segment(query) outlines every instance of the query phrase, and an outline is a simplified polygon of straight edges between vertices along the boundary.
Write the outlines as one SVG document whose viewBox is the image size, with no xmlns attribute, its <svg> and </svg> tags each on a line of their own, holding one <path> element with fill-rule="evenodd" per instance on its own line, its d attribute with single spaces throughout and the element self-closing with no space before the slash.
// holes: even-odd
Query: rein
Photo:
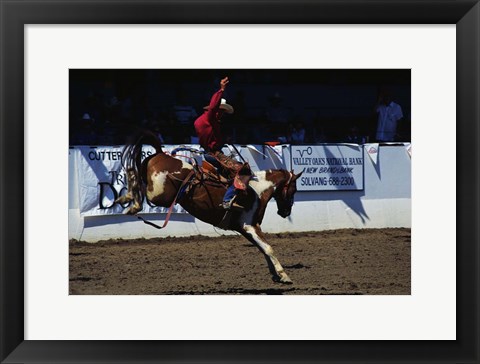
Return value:
<svg viewBox="0 0 480 364">
<path fill-rule="evenodd" d="M 169 208 L 167 215 L 164 222 L 163 226 L 156 225 L 156 224 L 144 219 L 143 217 L 139 216 L 136 217 L 141 220 L 146 224 L 154 227 L 158 229 L 162 229 L 166 227 L 170 218 L 173 208 L 176 203 L 179 196 L 183 188 L 186 184 L 190 182 L 195 173 L 195 169 L 192 169 L 187 176 L 183 181 L 179 189 L 178 190 L 174 200 Z"/>
<path fill-rule="evenodd" d="M 247 163 L 247 162 L 240 153 L 234 144 L 230 144 L 233 148 L 239 157 L 242 159 L 243 163 Z"/>
</svg>

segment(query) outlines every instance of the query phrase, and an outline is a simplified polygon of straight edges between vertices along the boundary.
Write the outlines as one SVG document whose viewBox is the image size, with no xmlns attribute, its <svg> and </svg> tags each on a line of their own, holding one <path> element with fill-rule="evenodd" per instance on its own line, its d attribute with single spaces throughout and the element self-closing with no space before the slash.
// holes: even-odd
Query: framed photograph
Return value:
<svg viewBox="0 0 480 364">
<path fill-rule="evenodd" d="M 411 69 L 168 69 L 69 69 L 69 76 L 69 275 L 69 295 L 411 295 L 411 158 L 410 153 Z M 127 192 L 135 189 L 131 176 L 139 180 L 141 169 L 170 168 L 165 180 L 152 178 L 153 191 L 159 191 L 159 195 Z M 211 122 L 218 116 L 218 139 L 209 134 Z M 124 168 L 142 155 L 148 167 L 137 166 Z M 383 112 L 381 128 L 377 131 L 378 115 L 371 112 L 375 107 Z M 204 160 L 223 166 L 219 176 Z M 234 187 L 243 180 L 252 188 Z M 175 42 L 189 43 L 178 34 Z M 383 196 L 391 196 L 387 206 Z M 233 199 L 225 199 L 229 190 Z"/>
<path fill-rule="evenodd" d="M 478 197 L 479 76 L 480 6 L 477 1 L 406 1 L 288 2 L 129 1 L 25 1 L 2 1 L 0 161 L 0 209 L 1 276 L 0 359 L 2 363 L 59 362 L 294 362 L 478 362 Z M 393 284 L 388 292 L 373 289 L 360 296 L 363 291 L 354 286 L 325 295 L 307 287 L 287 297 L 289 290 L 259 290 L 276 296 L 260 296 L 239 284 L 241 296 L 227 294 L 220 278 L 205 289 L 178 282 L 174 291 L 164 290 L 159 297 L 147 286 L 112 290 L 104 281 L 92 281 L 84 275 L 81 245 L 68 246 L 74 219 L 70 210 L 68 149 L 75 137 L 82 145 L 85 134 L 75 133 L 72 112 L 85 122 L 94 116 L 68 98 L 104 79 L 105 70 L 121 84 L 141 88 L 153 87 L 158 95 L 172 83 L 168 78 L 206 80 L 210 70 L 233 69 L 233 80 L 262 78 L 296 80 L 311 78 L 336 85 L 346 79 L 375 78 L 377 69 L 408 80 L 408 84 L 398 89 L 405 94 L 412 123 L 407 154 L 412 158 L 411 255 L 408 272 L 390 272 L 401 285 Z M 296 147 L 297 158 L 290 157 L 290 166 L 298 175 L 305 161 L 302 147 Z M 365 191 L 361 172 L 352 179 L 356 191 Z M 246 130 L 253 136 L 261 129 L 255 120 Z M 317 179 L 308 177 L 302 182 L 306 192 Z M 291 270 L 305 267 L 290 261 L 283 266 Z M 394 248 L 390 250 L 392 260 L 404 260 Z M 97 215 L 92 217 L 88 228 L 95 232 Z M 281 280 L 291 279 L 281 270 L 275 270 Z M 92 266 L 106 257 L 93 254 Z M 312 101 L 320 88 L 311 85 Z M 110 97 L 108 106 L 112 112 L 116 98 Z M 127 263 L 122 264 L 126 275 L 132 273 Z M 335 99 L 324 97 L 322 108 Z M 351 163 L 361 159 L 352 151 Z M 341 161 L 343 150 L 331 159 Z M 342 212 L 348 219 L 352 205 Z M 79 153 L 96 156 L 90 149 Z M 149 78 L 165 81 L 148 84 Z M 359 214 L 360 219 L 369 220 L 368 214 Z M 108 198 L 99 202 L 105 208 Z M 307 202 L 301 208 L 310 212 Z M 357 98 L 361 92 L 346 97 Z"/>
</svg>

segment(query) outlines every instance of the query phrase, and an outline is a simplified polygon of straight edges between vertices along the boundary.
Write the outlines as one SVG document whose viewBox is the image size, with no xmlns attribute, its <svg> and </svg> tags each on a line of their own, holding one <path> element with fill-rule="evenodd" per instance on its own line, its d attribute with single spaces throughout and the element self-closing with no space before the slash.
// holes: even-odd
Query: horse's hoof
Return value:
<svg viewBox="0 0 480 364">
<path fill-rule="evenodd" d="M 280 277 L 276 276 L 272 278 L 274 282 L 278 283 L 287 284 L 293 284 L 293 283 L 289 277 L 287 276 Z"/>
</svg>

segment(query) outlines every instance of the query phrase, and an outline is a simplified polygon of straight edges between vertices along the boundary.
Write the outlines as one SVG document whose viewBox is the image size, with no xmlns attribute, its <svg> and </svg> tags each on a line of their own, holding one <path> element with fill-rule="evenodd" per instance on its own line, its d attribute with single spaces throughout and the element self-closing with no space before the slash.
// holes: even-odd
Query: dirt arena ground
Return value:
<svg viewBox="0 0 480 364">
<path fill-rule="evenodd" d="M 69 286 L 70 294 L 77 295 L 128 295 L 215 294 L 219 295 L 232 294 L 362 295 L 409 295 L 411 288 L 411 229 L 400 228 L 396 229 L 350 229 L 319 232 L 276 234 L 267 234 L 267 240 L 273 247 L 277 257 L 293 281 L 292 286 L 272 282 L 264 256 L 242 236 L 220 236 L 215 238 L 200 236 L 184 238 L 169 238 L 130 240 L 111 240 L 92 244 L 70 240 L 69 265 L 70 269 Z"/>
</svg>

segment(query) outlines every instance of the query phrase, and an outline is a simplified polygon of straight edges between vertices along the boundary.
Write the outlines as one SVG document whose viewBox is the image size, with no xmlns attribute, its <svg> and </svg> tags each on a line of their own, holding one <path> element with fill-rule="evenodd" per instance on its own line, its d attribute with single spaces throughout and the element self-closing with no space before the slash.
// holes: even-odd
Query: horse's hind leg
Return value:
<svg viewBox="0 0 480 364">
<path fill-rule="evenodd" d="M 126 194 L 119 197 L 115 200 L 115 203 L 118 203 L 123 205 L 131 202 L 134 200 L 131 192 L 127 192 Z"/>
<path fill-rule="evenodd" d="M 127 210 L 126 214 L 135 214 L 140 211 L 141 211 L 142 207 L 142 199 L 140 191 L 140 187 L 138 179 L 133 169 L 129 169 L 127 172 L 127 180 L 128 190 L 126 194 L 122 196 L 115 200 L 116 203 L 124 204 L 129 203 L 133 201 L 134 205 Z"/>
<path fill-rule="evenodd" d="M 243 229 L 239 231 L 245 237 L 256 246 L 257 246 L 264 255 L 268 265 L 269 269 L 272 274 L 274 280 L 282 283 L 291 284 L 292 282 L 288 275 L 287 275 L 282 266 L 278 260 L 274 255 L 273 249 L 266 241 L 261 230 L 259 225 L 254 226 L 248 225 L 244 225 Z"/>
</svg>

